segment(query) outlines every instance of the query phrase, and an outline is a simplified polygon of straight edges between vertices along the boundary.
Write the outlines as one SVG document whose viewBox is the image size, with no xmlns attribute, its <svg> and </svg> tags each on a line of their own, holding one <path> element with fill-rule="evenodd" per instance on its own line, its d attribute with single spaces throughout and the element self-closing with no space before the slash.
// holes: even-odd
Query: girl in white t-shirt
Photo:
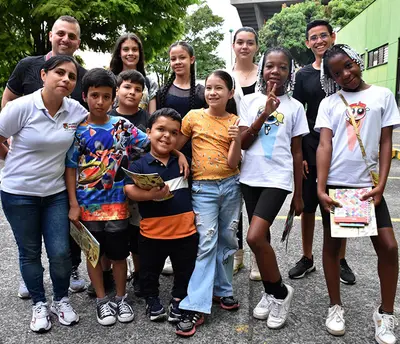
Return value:
<svg viewBox="0 0 400 344">
<path fill-rule="evenodd" d="M 290 88 L 293 69 L 291 54 L 284 48 L 272 48 L 264 54 L 260 71 L 260 92 L 246 96 L 241 100 L 240 119 L 242 148 L 245 152 L 241 168 L 240 182 L 250 223 L 247 237 L 247 241 L 256 257 L 265 290 L 261 300 L 253 312 L 254 317 L 260 319 L 267 319 L 267 327 L 277 329 L 284 325 L 288 315 L 290 305 L 293 295 L 293 288 L 288 285 L 283 284 L 274 251 L 270 244 L 270 228 L 285 200 L 287 195 L 292 192 L 294 175 L 294 195 L 290 206 L 296 215 L 300 215 L 303 208 L 302 193 L 302 151 L 301 146 L 302 136 L 309 132 L 303 105 L 296 100 L 288 96 L 287 92 Z"/>
<path fill-rule="evenodd" d="M 334 335 L 343 335 L 345 331 L 344 313 L 340 297 L 339 274 L 339 252 L 343 239 L 331 238 L 329 211 L 339 204 L 330 198 L 326 192 L 327 186 L 334 188 L 369 187 L 373 186 L 367 165 L 374 170 L 378 164 L 378 151 L 379 153 L 379 182 L 372 191 L 364 195 L 363 199 L 374 198 L 378 236 L 370 237 L 378 257 L 378 273 L 380 278 L 382 299 L 381 304 L 372 315 L 375 325 L 375 338 L 378 343 L 395 343 L 394 329 L 395 321 L 393 314 L 398 275 L 398 246 L 395 238 L 389 212 L 383 194 L 390 168 L 392 149 L 392 130 L 400 124 L 400 117 L 393 95 L 389 89 L 366 84 L 362 79 L 363 62 L 356 52 L 346 45 L 337 44 L 325 52 L 324 56 L 321 81 L 328 96 L 321 102 L 314 130 L 320 131 L 320 143 L 317 151 L 318 195 L 323 209 L 322 213 L 324 232 L 323 261 L 326 281 L 330 299 L 330 306 L 326 323 L 327 331 Z M 347 114 L 345 101 L 334 91 L 340 87 L 344 98 L 352 110 L 366 153 L 366 161 L 364 161 L 355 131 Z"/>
</svg>

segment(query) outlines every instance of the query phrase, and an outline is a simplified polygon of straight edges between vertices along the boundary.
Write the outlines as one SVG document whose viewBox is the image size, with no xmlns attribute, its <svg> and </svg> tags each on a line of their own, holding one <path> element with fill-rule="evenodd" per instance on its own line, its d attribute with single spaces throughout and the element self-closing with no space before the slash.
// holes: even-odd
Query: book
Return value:
<svg viewBox="0 0 400 344">
<path fill-rule="evenodd" d="M 355 201 L 355 197 L 359 197 L 372 188 L 363 188 L 365 189 L 329 189 L 329 196 L 333 199 L 337 201 L 342 205 L 342 208 L 335 207 L 335 209 L 330 213 L 331 237 L 344 238 L 372 236 L 377 236 L 377 229 L 375 207 L 372 199 L 367 201 L 368 205 L 363 209 L 353 209 L 358 202 L 359 198 Z M 337 222 L 337 220 L 341 218 L 336 215 L 341 213 L 336 211 L 343 208 L 343 206 L 347 205 L 351 202 L 349 217 L 352 218 L 362 218 L 362 220 L 368 219 L 367 222 L 356 221 L 352 222 L 343 221 Z M 353 202 L 349 201 L 349 197 Z M 340 190 L 343 192 L 336 192 Z M 357 192 L 353 191 L 361 190 Z M 351 190 L 351 192 L 346 191 Z"/>
<path fill-rule="evenodd" d="M 291 209 L 289 211 L 285 222 L 284 229 L 281 239 L 281 242 L 284 242 L 286 238 L 286 251 L 287 253 L 287 249 L 289 237 L 290 232 L 293 227 L 295 215 L 295 211 Z"/>
<path fill-rule="evenodd" d="M 359 223 L 368 224 L 370 220 L 370 208 L 371 200 L 362 201 L 361 198 L 363 195 L 371 191 L 371 188 L 359 188 L 357 189 L 336 189 L 334 199 L 341 204 L 342 207 L 336 207 L 334 213 L 334 221 L 337 223 Z"/>
<path fill-rule="evenodd" d="M 130 177 L 136 186 L 144 190 L 150 190 L 155 187 L 159 187 L 161 188 L 165 186 L 165 183 L 158 173 L 147 174 L 143 174 L 135 173 L 126 169 L 122 167 L 123 170 L 128 177 Z M 171 192 L 168 196 L 160 200 L 153 200 L 156 201 L 162 201 L 167 200 L 173 197 L 174 196 Z"/>
<path fill-rule="evenodd" d="M 92 235 L 88 229 L 79 221 L 80 229 L 74 223 L 70 222 L 70 234 L 81 249 L 87 258 L 94 268 L 96 267 L 99 260 L 100 254 L 100 245 L 96 238 Z"/>
</svg>

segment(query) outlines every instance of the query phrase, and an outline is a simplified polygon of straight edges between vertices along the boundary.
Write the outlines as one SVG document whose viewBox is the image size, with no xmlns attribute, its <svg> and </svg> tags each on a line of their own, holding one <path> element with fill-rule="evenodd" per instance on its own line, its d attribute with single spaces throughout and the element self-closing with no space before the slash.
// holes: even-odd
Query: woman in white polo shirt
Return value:
<svg viewBox="0 0 400 344">
<path fill-rule="evenodd" d="M 61 55 L 53 57 L 46 61 L 41 72 L 44 87 L 36 92 L 9 102 L 0 114 L 0 158 L 5 159 L 5 166 L 2 172 L 1 197 L 4 213 L 11 226 L 18 247 L 21 274 L 32 297 L 33 303 L 33 314 L 30 328 L 36 332 L 45 332 L 51 328 L 48 306 L 43 285 L 43 268 L 41 262 L 41 242 L 43 237 L 49 261 L 50 273 L 53 285 L 53 300 L 50 310 L 57 315 L 61 325 L 71 325 L 79 321 L 79 317 L 69 303 L 68 294 L 71 266 L 69 243 L 68 197 L 64 180 L 65 156 L 73 141 L 77 125 L 86 117 L 88 111 L 76 101 L 68 98 L 75 87 L 78 75 L 78 66 L 75 60 L 69 56 Z M 12 135 L 13 139 L 9 151 L 3 143 Z"/>
</svg>

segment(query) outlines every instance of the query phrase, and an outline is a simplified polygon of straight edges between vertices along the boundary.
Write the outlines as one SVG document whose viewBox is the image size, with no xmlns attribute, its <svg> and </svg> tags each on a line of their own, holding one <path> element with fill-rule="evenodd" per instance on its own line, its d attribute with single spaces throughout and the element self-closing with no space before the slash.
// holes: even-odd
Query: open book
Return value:
<svg viewBox="0 0 400 344">
<path fill-rule="evenodd" d="M 100 244 L 96 239 L 84 225 L 79 221 L 81 228 L 77 228 L 71 221 L 70 223 L 70 234 L 74 239 L 94 268 L 95 268 L 98 262 L 100 255 Z"/>
<path fill-rule="evenodd" d="M 131 178 L 135 185 L 140 188 L 146 190 L 150 190 L 155 187 L 161 187 L 161 188 L 165 186 L 165 183 L 158 173 L 146 174 L 141 174 L 132 172 L 122 167 L 123 171 L 125 172 L 127 176 Z M 171 194 L 165 198 L 161 200 L 153 200 L 156 201 L 163 201 L 169 199 L 173 197 L 173 193 L 169 193 Z"/>
</svg>

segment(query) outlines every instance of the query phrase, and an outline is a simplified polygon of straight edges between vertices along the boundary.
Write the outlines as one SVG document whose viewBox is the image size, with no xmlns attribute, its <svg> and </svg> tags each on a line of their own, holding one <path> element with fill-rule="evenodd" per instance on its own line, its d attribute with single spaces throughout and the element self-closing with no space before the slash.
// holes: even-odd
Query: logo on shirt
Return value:
<svg viewBox="0 0 400 344">
<path fill-rule="evenodd" d="M 71 132 L 73 131 L 74 133 L 77 129 L 77 123 L 63 123 L 63 127 L 65 131 Z"/>
<path fill-rule="evenodd" d="M 356 103 L 350 104 L 350 108 L 352 109 L 352 114 L 354 117 L 358 131 L 359 133 L 361 130 L 366 114 L 369 109 L 364 103 L 360 102 Z M 347 112 L 346 110 L 346 126 L 348 141 L 348 147 L 351 152 L 354 148 L 356 144 L 357 139 L 356 136 L 351 120 Z"/>
</svg>

